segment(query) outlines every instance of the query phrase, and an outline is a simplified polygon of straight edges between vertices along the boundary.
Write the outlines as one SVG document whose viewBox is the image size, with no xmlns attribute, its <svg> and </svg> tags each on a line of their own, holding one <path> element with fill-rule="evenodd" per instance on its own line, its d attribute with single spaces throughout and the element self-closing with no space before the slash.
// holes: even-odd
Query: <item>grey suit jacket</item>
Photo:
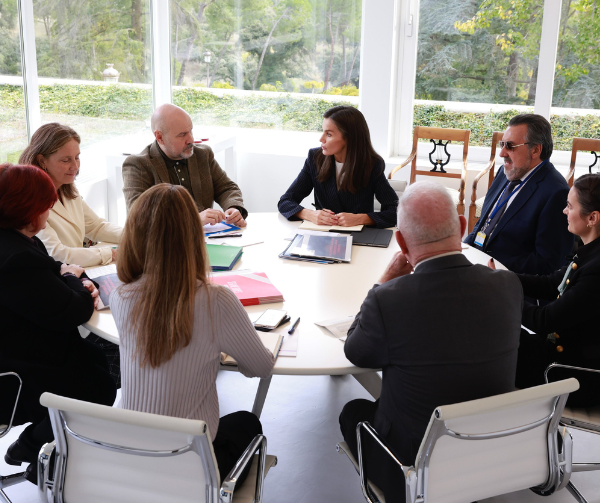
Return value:
<svg viewBox="0 0 600 503">
<path fill-rule="evenodd" d="M 239 209 L 243 217 L 247 217 L 247 212 L 244 206 L 241 192 L 237 184 L 230 180 L 225 172 L 215 160 L 212 150 L 209 146 L 203 145 L 194 146 L 194 155 L 188 159 L 188 169 L 193 192 L 193 196 L 199 211 L 212 208 L 215 201 L 225 210 L 234 207 Z M 122 168 L 124 186 L 123 190 L 128 212 L 137 198 L 146 190 L 159 183 L 170 183 L 168 171 L 156 141 L 147 147 L 138 155 L 132 155 L 126 158 Z"/>
<path fill-rule="evenodd" d="M 383 369 L 383 386 L 373 426 L 390 444 L 403 464 L 413 464 L 432 413 L 437 406 L 477 399 L 514 390 L 523 298 L 522 288 L 516 274 L 506 271 L 492 270 L 485 266 L 471 264 L 463 254 L 435 258 L 418 266 L 415 273 L 392 280 L 370 290 L 350 330 L 345 346 L 345 354 L 350 361 L 360 367 Z"/>
</svg>

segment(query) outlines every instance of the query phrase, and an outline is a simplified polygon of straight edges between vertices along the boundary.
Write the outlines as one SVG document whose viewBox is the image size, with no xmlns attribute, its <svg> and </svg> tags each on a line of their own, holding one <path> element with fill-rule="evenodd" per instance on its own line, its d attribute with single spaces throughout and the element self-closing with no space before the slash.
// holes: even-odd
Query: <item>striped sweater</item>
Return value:
<svg viewBox="0 0 600 503">
<path fill-rule="evenodd" d="M 120 355 L 122 386 L 121 408 L 177 417 L 203 420 L 207 423 L 212 439 L 217 435 L 219 420 L 219 407 L 216 384 L 221 351 L 236 358 L 241 373 L 248 377 L 268 377 L 271 373 L 274 363 L 273 355 L 264 347 L 240 302 L 230 290 L 221 286 L 210 285 L 210 315 L 206 287 L 200 287 L 196 293 L 193 334 L 189 345 L 181 349 L 168 361 L 155 368 L 148 365 L 140 367 L 140 355 L 135 355 L 136 345 L 135 334 L 126 327 L 126 321 L 132 308 L 133 295 L 123 295 L 123 285 L 111 293 L 110 306 L 120 335 Z"/>
</svg>

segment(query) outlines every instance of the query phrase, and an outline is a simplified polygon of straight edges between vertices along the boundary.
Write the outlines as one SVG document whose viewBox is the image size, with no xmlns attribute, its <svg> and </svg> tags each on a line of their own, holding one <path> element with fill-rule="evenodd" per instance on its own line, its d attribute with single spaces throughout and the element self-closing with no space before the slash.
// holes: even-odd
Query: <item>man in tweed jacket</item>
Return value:
<svg viewBox="0 0 600 503">
<path fill-rule="evenodd" d="M 244 206 L 241 192 L 237 184 L 233 182 L 215 160 L 211 147 L 204 145 L 195 145 L 192 133 L 193 124 L 191 118 L 183 109 L 171 104 L 166 104 L 157 108 L 151 117 L 151 126 L 156 139 L 138 155 L 130 155 L 124 162 L 122 172 L 124 186 L 123 190 L 128 211 L 139 196 L 149 188 L 159 183 L 170 183 L 184 186 L 190 193 L 196 202 L 203 224 L 216 223 L 225 220 L 231 224 L 243 227 L 248 213 Z M 223 208 L 224 212 L 212 208 L 215 201 Z"/>
</svg>

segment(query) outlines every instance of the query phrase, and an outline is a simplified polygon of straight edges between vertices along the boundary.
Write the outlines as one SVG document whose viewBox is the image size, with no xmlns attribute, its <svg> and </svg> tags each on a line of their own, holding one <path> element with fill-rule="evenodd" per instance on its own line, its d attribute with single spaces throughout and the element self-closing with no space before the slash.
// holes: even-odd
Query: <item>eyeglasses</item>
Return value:
<svg viewBox="0 0 600 503">
<path fill-rule="evenodd" d="M 505 148 L 509 151 L 514 151 L 516 148 L 521 146 L 531 144 L 528 142 L 521 144 L 516 145 L 512 142 L 508 141 L 509 142 L 500 141 L 499 140 L 498 145 L 501 149 Z"/>
</svg>

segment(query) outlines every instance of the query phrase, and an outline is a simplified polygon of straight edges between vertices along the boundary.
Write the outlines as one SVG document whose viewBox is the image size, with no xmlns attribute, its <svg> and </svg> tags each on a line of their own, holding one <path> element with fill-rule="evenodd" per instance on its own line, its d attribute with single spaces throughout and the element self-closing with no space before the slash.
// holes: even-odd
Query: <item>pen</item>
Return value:
<svg viewBox="0 0 600 503">
<path fill-rule="evenodd" d="M 292 335 L 297 327 L 300 321 L 300 316 L 294 323 L 292 327 L 288 332 L 289 335 Z"/>
<path fill-rule="evenodd" d="M 240 233 L 235 233 L 231 234 L 222 234 L 210 236 L 208 236 L 208 239 L 215 239 L 233 237 L 242 237 L 242 234 Z"/>
</svg>

